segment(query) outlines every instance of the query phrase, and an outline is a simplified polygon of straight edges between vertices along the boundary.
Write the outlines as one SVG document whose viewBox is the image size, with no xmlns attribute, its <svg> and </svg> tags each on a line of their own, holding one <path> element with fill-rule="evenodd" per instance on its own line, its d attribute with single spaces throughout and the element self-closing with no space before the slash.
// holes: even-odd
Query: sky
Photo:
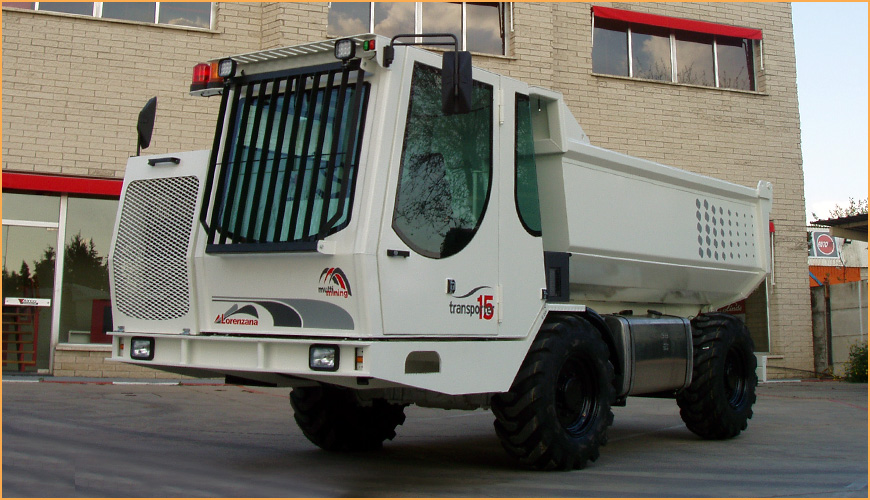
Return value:
<svg viewBox="0 0 870 500">
<path fill-rule="evenodd" d="M 817 220 L 811 216 L 813 212 L 821 219 L 827 218 L 835 205 L 848 206 L 849 198 L 864 199 L 868 198 L 868 3 L 794 2 L 793 8 L 796 60 L 806 204 L 808 221 Z"/>
</svg>

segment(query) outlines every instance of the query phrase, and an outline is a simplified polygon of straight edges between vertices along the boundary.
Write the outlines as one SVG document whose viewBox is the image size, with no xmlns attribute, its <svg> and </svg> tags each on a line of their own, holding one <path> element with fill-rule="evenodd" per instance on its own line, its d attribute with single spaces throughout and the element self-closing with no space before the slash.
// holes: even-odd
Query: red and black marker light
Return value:
<svg viewBox="0 0 870 500">
<path fill-rule="evenodd" d="M 196 91 L 205 89 L 209 82 L 211 75 L 211 65 L 207 63 L 201 63 L 194 66 L 192 82 L 190 87 L 190 91 Z"/>
</svg>

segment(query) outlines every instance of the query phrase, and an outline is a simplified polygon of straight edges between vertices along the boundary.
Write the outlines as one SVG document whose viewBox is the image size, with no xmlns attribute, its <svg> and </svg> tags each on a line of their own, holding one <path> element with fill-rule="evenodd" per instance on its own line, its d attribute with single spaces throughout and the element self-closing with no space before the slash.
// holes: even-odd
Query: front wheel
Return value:
<svg viewBox="0 0 870 500">
<path fill-rule="evenodd" d="M 753 414 L 752 407 L 756 399 L 755 389 L 757 384 L 756 361 L 753 342 L 745 325 L 736 317 L 720 313 L 710 313 L 699 316 L 692 321 L 694 353 L 693 377 L 691 385 L 676 396 L 681 417 L 692 432 L 706 439 L 725 439 L 735 437 L 744 430 Z"/>
<path fill-rule="evenodd" d="M 376 399 L 365 405 L 358 400 L 353 390 L 329 385 L 294 388 L 290 398 L 295 420 L 305 436 L 314 444 L 327 451 L 366 451 L 379 449 L 384 441 L 396 437 L 395 428 L 403 423 L 405 419 L 404 411 L 405 405 L 392 404 L 382 399 Z"/>
<path fill-rule="evenodd" d="M 613 369 L 609 360 L 607 347 L 596 330 L 583 319 L 565 316 L 546 322 L 531 347 L 509 391 L 493 397 L 492 410 L 496 417 L 495 430 L 505 450 L 525 465 L 538 470 L 567 470 L 583 468 L 588 461 L 595 461 L 599 455 L 599 447 L 607 443 L 607 427 L 614 421 L 610 403 L 614 398 Z"/>
</svg>

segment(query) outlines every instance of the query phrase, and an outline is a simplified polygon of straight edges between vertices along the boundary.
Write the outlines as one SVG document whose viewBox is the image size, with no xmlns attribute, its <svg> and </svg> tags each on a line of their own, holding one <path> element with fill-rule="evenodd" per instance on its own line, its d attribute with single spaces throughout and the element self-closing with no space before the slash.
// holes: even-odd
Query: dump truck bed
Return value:
<svg viewBox="0 0 870 500">
<path fill-rule="evenodd" d="M 688 311 L 692 308 L 721 307 L 746 297 L 760 284 L 770 270 L 769 215 L 772 196 L 772 184 L 763 181 L 754 189 L 592 146 L 582 132 L 570 135 L 571 127 L 565 137 L 552 138 L 538 155 L 541 208 L 545 251 L 570 253 L 570 300 L 610 310 L 638 305 L 652 306 L 658 304 Z M 574 119 L 566 107 L 557 110 L 563 123 Z"/>
</svg>

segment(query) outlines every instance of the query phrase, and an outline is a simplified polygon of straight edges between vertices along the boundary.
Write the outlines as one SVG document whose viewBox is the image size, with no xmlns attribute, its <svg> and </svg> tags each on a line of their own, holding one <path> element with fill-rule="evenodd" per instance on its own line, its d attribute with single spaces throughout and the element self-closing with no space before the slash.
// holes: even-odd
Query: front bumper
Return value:
<svg viewBox="0 0 870 500">
<path fill-rule="evenodd" d="M 355 388 L 413 387 L 453 395 L 504 392 L 508 390 L 529 347 L 528 340 L 462 339 L 417 340 L 413 339 L 359 340 L 328 340 L 321 338 L 289 338 L 201 335 L 153 334 L 124 332 L 111 332 L 113 339 L 111 360 L 170 369 L 195 369 L 221 373 L 275 374 Z M 334 371 L 321 371 L 309 367 L 309 353 L 312 345 L 325 345 L 337 346 L 339 363 Z M 152 359 L 133 359 L 130 353 L 133 338 L 153 339 Z"/>
</svg>

